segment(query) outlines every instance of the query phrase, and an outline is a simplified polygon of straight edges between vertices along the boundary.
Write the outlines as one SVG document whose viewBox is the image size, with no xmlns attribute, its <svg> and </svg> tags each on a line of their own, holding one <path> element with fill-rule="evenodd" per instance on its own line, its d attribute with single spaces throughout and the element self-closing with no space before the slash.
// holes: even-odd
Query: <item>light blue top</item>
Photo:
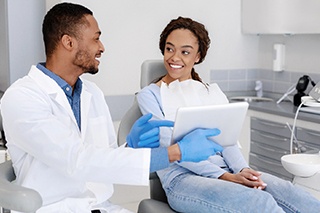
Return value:
<svg viewBox="0 0 320 213">
<path fill-rule="evenodd" d="M 217 155 L 212 156 L 207 160 L 196 163 L 190 162 L 172 163 L 169 167 L 157 172 L 160 178 L 164 187 L 167 187 L 172 179 L 177 176 L 184 173 L 190 172 L 190 171 L 199 175 L 207 177 L 216 178 L 220 177 L 223 173 L 227 172 L 236 173 L 240 172 L 244 167 L 249 167 L 247 163 L 244 159 L 237 144 L 233 146 L 225 147 L 223 151 L 221 156 Z M 152 113 L 154 115 L 153 119 L 164 119 L 164 115 L 161 98 L 160 91 L 160 87 L 155 84 L 151 84 L 144 88 L 138 93 L 137 98 L 139 105 L 142 114 Z M 165 133 L 166 135 L 161 135 L 161 139 L 168 140 L 168 131 L 173 131 L 165 126 L 161 128 L 167 128 L 167 131 L 161 131 L 161 133 Z"/>
</svg>

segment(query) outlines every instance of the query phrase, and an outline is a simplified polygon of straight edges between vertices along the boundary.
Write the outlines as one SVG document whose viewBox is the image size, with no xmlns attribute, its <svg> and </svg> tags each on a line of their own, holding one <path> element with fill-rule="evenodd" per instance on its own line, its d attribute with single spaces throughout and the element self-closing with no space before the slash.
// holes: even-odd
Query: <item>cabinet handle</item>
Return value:
<svg viewBox="0 0 320 213">
<path fill-rule="evenodd" d="M 268 126 L 279 128 L 287 129 L 287 127 L 288 126 L 284 125 L 273 123 L 265 122 L 267 121 L 258 120 L 260 123 Z"/>
<path fill-rule="evenodd" d="M 311 132 L 308 131 L 307 134 L 309 134 L 313 136 L 320 137 L 320 134 L 319 133 Z"/>
<path fill-rule="evenodd" d="M 274 149 L 267 147 L 264 146 L 260 144 L 256 143 L 255 144 L 255 145 L 262 149 L 269 151 L 274 152 L 281 154 L 287 154 L 290 152 L 284 151 L 282 152 L 275 149 Z"/>
<path fill-rule="evenodd" d="M 260 132 L 258 132 L 260 135 L 266 138 L 274 140 L 277 140 L 281 142 L 287 142 L 288 141 L 287 138 L 281 138 L 269 135 L 264 134 Z"/>
</svg>

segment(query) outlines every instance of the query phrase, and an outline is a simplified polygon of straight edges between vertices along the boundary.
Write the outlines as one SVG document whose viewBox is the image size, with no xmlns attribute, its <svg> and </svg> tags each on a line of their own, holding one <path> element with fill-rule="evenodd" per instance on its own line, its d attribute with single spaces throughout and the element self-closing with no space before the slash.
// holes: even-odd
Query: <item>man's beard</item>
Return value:
<svg viewBox="0 0 320 213">
<path fill-rule="evenodd" d="M 98 68 L 96 67 L 95 62 L 94 60 L 90 60 L 90 56 L 88 52 L 84 50 L 79 50 L 76 54 L 74 62 L 74 64 L 81 68 L 83 70 L 83 74 L 84 73 L 96 74 L 98 72 Z"/>
</svg>

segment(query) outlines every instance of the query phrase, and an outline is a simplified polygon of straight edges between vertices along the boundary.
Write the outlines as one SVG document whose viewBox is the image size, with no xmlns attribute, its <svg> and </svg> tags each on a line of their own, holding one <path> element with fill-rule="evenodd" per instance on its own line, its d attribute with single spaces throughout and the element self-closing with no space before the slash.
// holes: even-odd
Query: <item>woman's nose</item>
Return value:
<svg viewBox="0 0 320 213">
<path fill-rule="evenodd" d="M 171 59 L 175 61 L 180 60 L 180 56 L 179 52 L 174 52 L 171 58 L 173 58 Z"/>
</svg>

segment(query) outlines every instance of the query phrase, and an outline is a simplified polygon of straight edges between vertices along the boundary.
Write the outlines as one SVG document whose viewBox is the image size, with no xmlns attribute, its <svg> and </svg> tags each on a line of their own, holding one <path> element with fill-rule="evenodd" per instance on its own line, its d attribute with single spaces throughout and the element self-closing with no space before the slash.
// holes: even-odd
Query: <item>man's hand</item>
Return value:
<svg viewBox="0 0 320 213">
<path fill-rule="evenodd" d="M 152 118 L 152 114 L 149 113 L 141 117 L 135 122 L 130 131 L 126 139 L 128 146 L 134 148 L 152 148 L 159 147 L 160 144 L 159 139 L 159 127 L 165 126 L 166 127 L 173 127 L 174 122 L 166 120 L 149 120 Z"/>
<path fill-rule="evenodd" d="M 236 174 L 232 174 L 227 172 L 218 178 L 221 179 L 237 183 L 250 187 L 263 190 L 267 185 L 267 184 L 263 182 L 260 176 L 261 174 L 258 172 L 252 169 L 248 168 L 244 168 L 240 172 Z"/>
<path fill-rule="evenodd" d="M 181 152 L 181 160 L 179 161 L 186 161 L 199 162 L 203 160 L 206 160 L 209 156 L 214 155 L 218 152 L 222 152 L 223 148 L 223 147 L 209 139 L 207 138 L 209 137 L 216 136 L 220 134 L 220 130 L 218 129 L 197 129 L 193 131 L 184 136 L 181 141 L 178 142 L 179 147 Z"/>
</svg>

